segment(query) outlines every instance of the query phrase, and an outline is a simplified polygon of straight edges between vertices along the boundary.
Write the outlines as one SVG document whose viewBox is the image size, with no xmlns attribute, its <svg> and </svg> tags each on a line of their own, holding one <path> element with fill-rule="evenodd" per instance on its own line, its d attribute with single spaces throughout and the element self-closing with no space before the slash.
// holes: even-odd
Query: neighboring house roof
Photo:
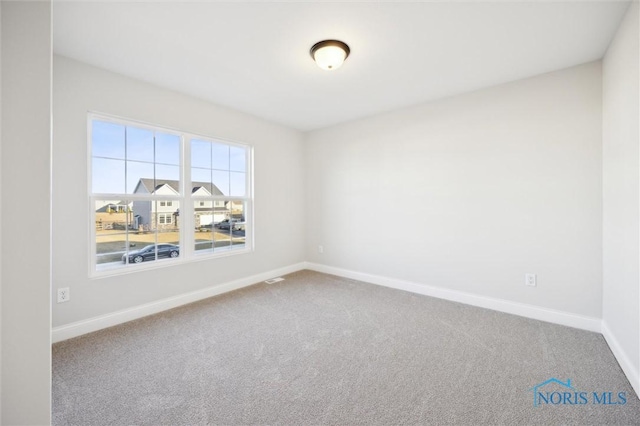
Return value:
<svg viewBox="0 0 640 426">
<path fill-rule="evenodd" d="M 106 212 L 106 207 L 109 206 L 131 206 L 130 202 L 114 200 L 96 200 L 95 202 L 95 206 L 96 212 Z"/>
<path fill-rule="evenodd" d="M 114 204 L 108 204 L 96 210 L 96 213 L 106 213 L 110 210 L 108 209 Z"/>
<path fill-rule="evenodd" d="M 166 180 L 146 178 L 141 178 L 138 183 L 134 192 L 134 193 L 138 193 L 141 185 L 149 193 L 153 193 L 163 186 L 167 185 L 168 186 L 177 193 L 179 193 L 179 181 L 175 180 Z M 213 184 L 205 182 L 192 182 L 192 192 L 195 192 L 201 188 L 203 188 L 208 191 L 212 195 L 224 195 L 219 189 L 218 187 Z"/>
<path fill-rule="evenodd" d="M 96 213 L 105 213 L 109 212 L 109 209 L 114 207 L 115 206 L 125 206 L 123 207 L 129 206 L 129 203 L 128 203 L 124 201 L 123 201 L 116 202 L 112 202 L 104 205 L 96 210 Z"/>
</svg>

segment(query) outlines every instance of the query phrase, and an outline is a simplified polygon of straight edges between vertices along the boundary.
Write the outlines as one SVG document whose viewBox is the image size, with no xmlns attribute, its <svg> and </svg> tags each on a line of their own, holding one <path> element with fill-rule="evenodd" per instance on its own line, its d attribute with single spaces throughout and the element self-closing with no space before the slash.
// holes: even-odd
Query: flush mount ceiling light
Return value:
<svg viewBox="0 0 640 426">
<path fill-rule="evenodd" d="M 344 61 L 349 55 L 350 49 L 346 43 L 336 40 L 325 40 L 317 43 L 312 46 L 310 52 L 312 57 L 319 67 L 326 70 L 334 70 L 340 67 Z"/>
</svg>

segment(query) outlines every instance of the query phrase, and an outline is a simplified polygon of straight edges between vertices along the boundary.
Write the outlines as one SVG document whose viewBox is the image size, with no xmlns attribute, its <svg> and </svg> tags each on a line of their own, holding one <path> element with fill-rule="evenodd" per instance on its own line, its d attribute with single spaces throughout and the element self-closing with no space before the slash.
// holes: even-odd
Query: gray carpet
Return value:
<svg viewBox="0 0 640 426">
<path fill-rule="evenodd" d="M 545 424 L 640 424 L 640 403 L 601 335 L 308 271 L 288 275 L 284 283 L 258 285 L 53 345 L 53 425 L 81 425 L 312 424 L 497 424 L 512 425 Z M 552 377 L 566 381 L 589 397 L 587 405 L 533 405 L 533 393 L 528 389 Z M 592 404 L 591 392 L 613 392 L 615 403 L 618 392 L 627 392 L 627 405 Z M 563 392 L 563 387 L 552 383 L 545 389 Z"/>
</svg>

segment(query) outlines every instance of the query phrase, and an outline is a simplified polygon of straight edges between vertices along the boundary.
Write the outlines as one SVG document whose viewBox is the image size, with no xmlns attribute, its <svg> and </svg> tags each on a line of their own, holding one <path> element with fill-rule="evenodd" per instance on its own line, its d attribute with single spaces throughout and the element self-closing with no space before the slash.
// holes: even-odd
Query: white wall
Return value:
<svg viewBox="0 0 640 426">
<path fill-rule="evenodd" d="M 640 120 L 639 51 L 640 47 L 639 8 L 637 0 L 629 9 L 618 31 L 603 60 L 603 285 L 603 320 L 605 335 L 613 351 L 636 390 L 640 395 L 640 240 Z"/>
<path fill-rule="evenodd" d="M 309 133 L 307 147 L 307 260 L 334 267 L 538 306 L 600 319 L 602 290 L 601 137 L 601 62 L 596 62 Z M 526 272 L 538 274 L 538 287 L 524 286 Z M 318 245 L 324 246 L 324 254 L 318 252 Z"/>
<path fill-rule="evenodd" d="M 53 288 L 70 287 L 71 301 L 53 305 L 53 326 L 59 326 L 193 291 L 304 261 L 304 181 L 302 136 L 299 132 L 269 123 L 263 120 L 58 56 L 54 56 L 53 73 L 53 110 L 54 124 L 53 170 Z M 240 141 L 254 146 L 255 174 L 255 251 L 251 253 L 98 279 L 88 279 L 89 237 L 87 182 L 87 111 L 100 112 L 200 134 Z"/>
<path fill-rule="evenodd" d="M 2 2 L 0 2 L 0 164 L 2 164 Z M 0 172 L 0 253 L 2 253 L 2 172 Z M 2 421 L 2 349 L 0 349 L 0 424 Z M 0 258 L 0 306 L 2 306 L 2 258 Z M 0 312 L 0 348 L 2 348 L 2 315 Z"/>
<path fill-rule="evenodd" d="M 1 231 L 2 237 L 1 260 L 2 304 L 1 308 L 2 338 L 2 418 L 0 423 L 7 425 L 35 425 L 48 424 L 50 417 L 50 175 L 50 138 L 51 3 L 41 2 L 2 2 L 1 31 L 2 73 L 2 127 L 1 190 L 2 198 Z"/>
<path fill-rule="evenodd" d="M 1 29 L 2 15 L 2 2 L 0 2 L 0 166 L 2 163 L 2 33 Z M 2 178 L 2 174 L 0 171 L 0 254 L 2 251 Z M 2 370 L 2 316 L 0 312 L 0 373 Z M 2 305 L 2 258 L 0 258 L 0 308 Z M 0 375 L 0 424 L 2 420 L 2 376 Z"/>
</svg>

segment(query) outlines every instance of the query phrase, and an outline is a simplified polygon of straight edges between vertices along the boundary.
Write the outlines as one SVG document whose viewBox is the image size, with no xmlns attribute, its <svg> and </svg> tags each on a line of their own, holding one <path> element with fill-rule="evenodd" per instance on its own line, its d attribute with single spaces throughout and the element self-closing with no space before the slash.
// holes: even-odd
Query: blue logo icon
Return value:
<svg viewBox="0 0 640 426">
<path fill-rule="evenodd" d="M 564 382 L 554 377 L 540 383 L 529 389 L 533 394 L 533 403 L 534 407 L 538 407 L 542 405 L 585 405 L 589 404 L 596 405 L 624 405 L 627 401 L 627 397 L 626 392 L 613 392 L 609 391 L 601 392 L 590 392 L 578 391 L 572 384 L 571 379 L 568 379 Z M 551 388 L 560 390 L 550 390 L 547 386 L 556 384 Z"/>
</svg>

